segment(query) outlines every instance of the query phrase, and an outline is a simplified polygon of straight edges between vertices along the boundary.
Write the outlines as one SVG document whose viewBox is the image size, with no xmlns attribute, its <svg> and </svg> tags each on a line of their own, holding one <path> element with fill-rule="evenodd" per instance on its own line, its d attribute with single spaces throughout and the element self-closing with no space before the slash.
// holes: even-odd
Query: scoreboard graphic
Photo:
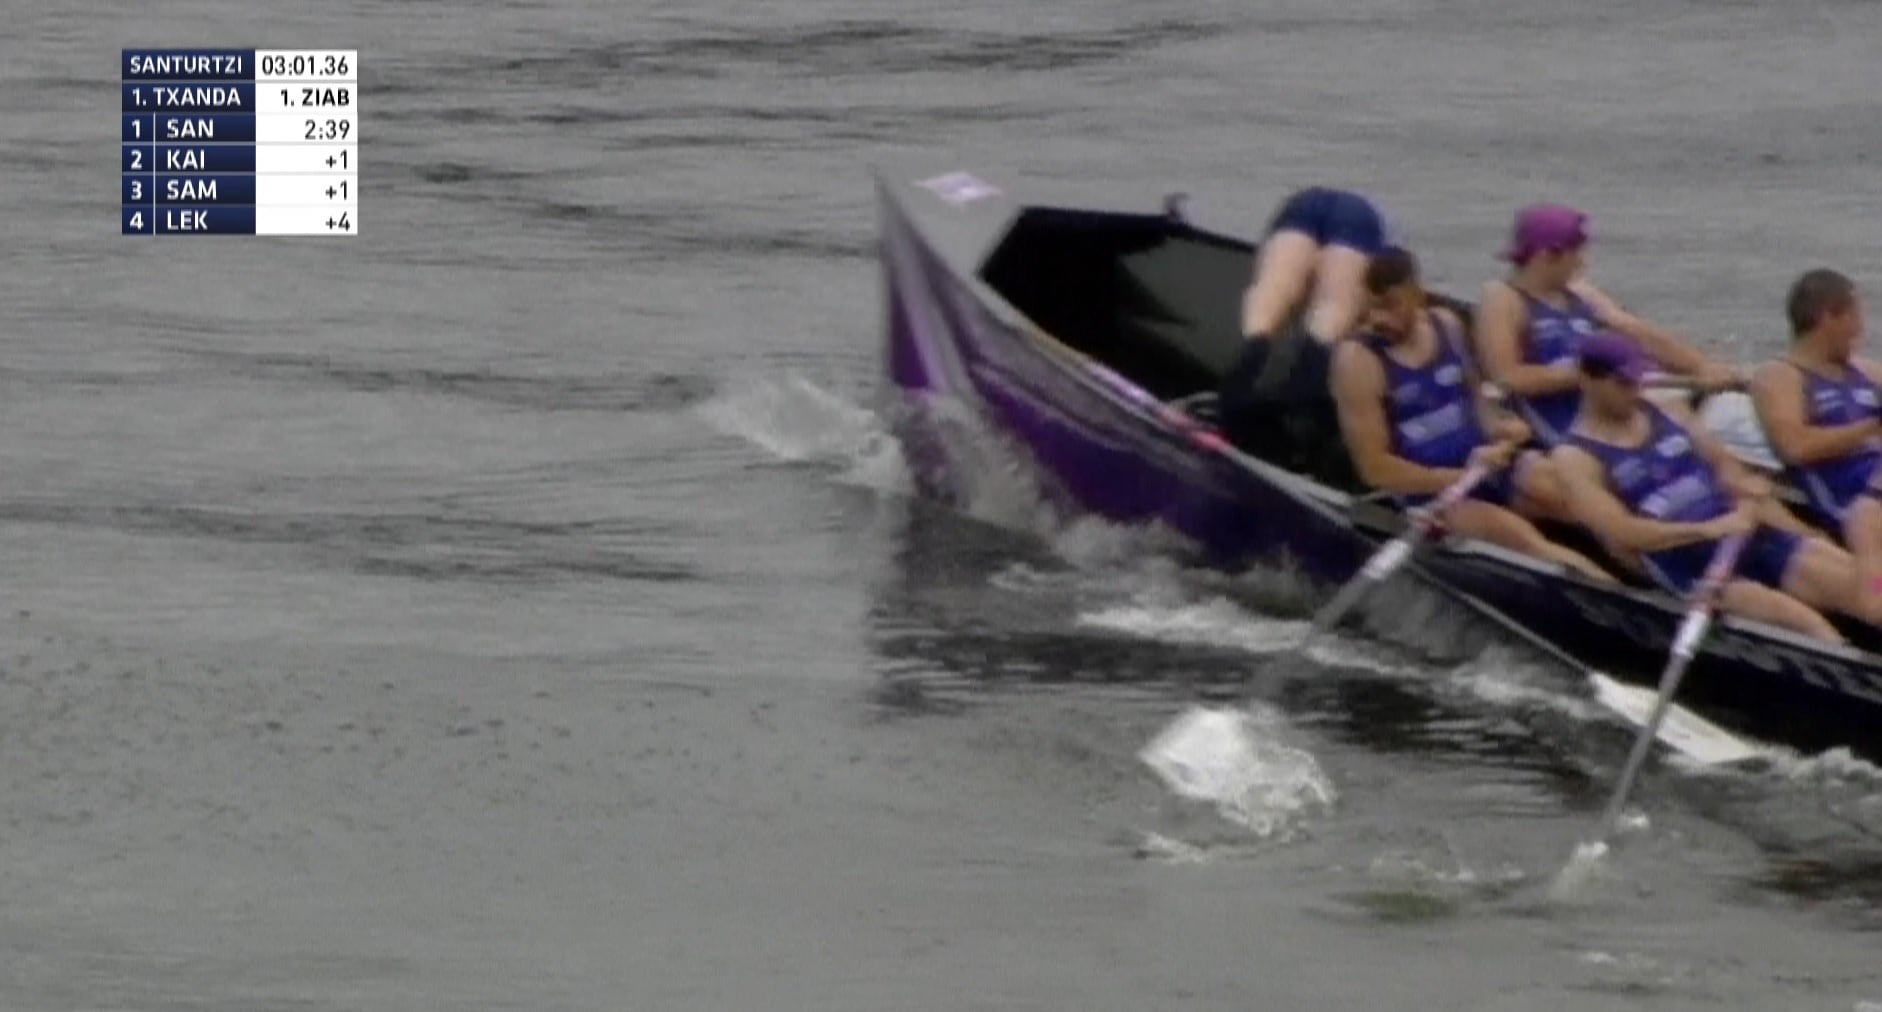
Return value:
<svg viewBox="0 0 1882 1012">
<path fill-rule="evenodd" d="M 227 50 L 127 49 L 122 51 L 121 100 L 121 232 L 126 235 L 358 235 L 359 120 L 358 53 L 354 50 Z"/>
</svg>

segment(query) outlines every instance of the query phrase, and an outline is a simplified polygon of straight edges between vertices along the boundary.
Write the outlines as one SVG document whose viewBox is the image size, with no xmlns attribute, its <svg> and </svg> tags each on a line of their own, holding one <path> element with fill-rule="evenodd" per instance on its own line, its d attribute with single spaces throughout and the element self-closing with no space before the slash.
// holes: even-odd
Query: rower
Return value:
<svg viewBox="0 0 1882 1012">
<path fill-rule="evenodd" d="M 1575 353 L 1581 342 L 1596 331 L 1613 330 L 1635 339 L 1668 371 L 1693 374 L 1700 390 L 1711 391 L 1743 386 L 1743 379 L 1734 368 L 1713 362 L 1675 335 L 1631 313 L 1583 277 L 1588 241 L 1588 216 L 1577 209 L 1545 203 L 1524 208 L 1516 215 L 1510 244 L 1501 256 L 1514 266 L 1509 277 L 1485 283 L 1477 325 L 1478 352 L 1487 374 L 1506 391 L 1545 446 L 1555 446 L 1575 416 L 1581 393 Z"/>
<path fill-rule="evenodd" d="M 1751 393 L 1758 419 L 1790 482 L 1806 494 L 1807 507 L 1819 524 L 1836 534 L 1857 560 L 1857 594 L 1868 622 L 1882 622 L 1882 473 L 1882 366 L 1853 354 L 1864 333 L 1863 305 L 1854 282 L 1838 271 L 1821 268 L 1805 272 L 1792 284 L 1785 304 L 1793 339 L 1787 355 L 1757 370 Z"/>
<path fill-rule="evenodd" d="M 1415 257 L 1403 248 L 1389 247 L 1371 260 L 1363 283 L 1373 302 L 1366 328 L 1353 340 L 1343 342 L 1334 350 L 1332 384 L 1344 440 L 1361 478 L 1370 486 L 1390 493 L 1403 509 L 1423 505 L 1460 478 L 1467 467 L 1484 464 L 1497 470 L 1441 518 L 1456 533 L 1562 564 L 1592 580 L 1615 584 L 1615 578 L 1582 554 L 1549 540 L 1525 515 L 1567 519 L 1566 496 L 1553 465 L 1537 451 L 1515 452 L 1531 436 L 1527 425 L 1515 417 L 1493 413 L 1463 346 L 1462 321 L 1446 307 L 1427 307 Z"/>
<path fill-rule="evenodd" d="M 1272 218 L 1242 304 L 1243 353 L 1223 382 L 1218 403 L 1222 428 L 1231 441 L 1248 453 L 1339 485 L 1356 484 L 1351 465 L 1340 448 L 1337 416 L 1328 393 L 1330 346 L 1353 330 L 1367 304 L 1362 282 L 1369 258 L 1384 246 L 1387 226 L 1378 208 L 1364 196 L 1345 190 L 1311 187 L 1289 195 Z"/>
<path fill-rule="evenodd" d="M 1819 609 L 1853 612 L 1854 562 L 1849 553 L 1813 532 L 1770 497 L 1770 484 L 1745 469 L 1679 405 L 1657 405 L 1641 396 L 1640 385 L 1646 366 L 1645 354 L 1622 334 L 1600 333 L 1583 340 L 1579 354 L 1581 404 L 1562 442 L 1553 449 L 1575 516 L 1601 540 L 1623 552 L 1639 552 L 1646 570 L 1664 589 L 1685 598 L 1713 559 L 1719 539 L 1738 533 L 1750 534 L 1718 602 L 1722 609 L 1836 643 L 1844 639 Z"/>
</svg>

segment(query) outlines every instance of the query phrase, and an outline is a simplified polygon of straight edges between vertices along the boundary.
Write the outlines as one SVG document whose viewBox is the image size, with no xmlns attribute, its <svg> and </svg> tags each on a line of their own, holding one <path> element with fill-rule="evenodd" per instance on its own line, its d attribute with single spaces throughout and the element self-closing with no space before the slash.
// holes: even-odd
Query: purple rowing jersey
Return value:
<svg viewBox="0 0 1882 1012">
<path fill-rule="evenodd" d="M 1651 420 L 1648 437 L 1639 447 L 1622 447 L 1570 431 L 1565 439 L 1594 456 L 1601 464 L 1613 493 L 1636 515 L 1665 522 L 1698 523 L 1720 517 L 1734 508 L 1734 500 L 1712 466 L 1700 453 L 1691 436 L 1658 407 L 1643 401 Z M 1804 542 L 1798 534 L 1761 524 L 1754 529 L 1739 558 L 1734 574 L 1779 589 Z M 1650 574 L 1672 593 L 1683 595 L 1691 592 L 1709 566 L 1717 541 L 1702 540 L 1642 555 L 1642 560 Z"/>
<path fill-rule="evenodd" d="M 1852 454 L 1799 466 L 1785 465 L 1786 476 L 1805 492 L 1811 507 L 1824 519 L 1840 526 L 1849 505 L 1866 489 L 1882 457 L 1882 444 L 1873 439 Z M 1807 423 L 1814 427 L 1837 427 L 1867 420 L 1882 413 L 1882 392 L 1859 367 L 1848 366 L 1846 379 L 1832 379 L 1788 362 L 1804 377 Z"/>
<path fill-rule="evenodd" d="M 1578 296 L 1568 292 L 1567 308 L 1558 308 L 1517 289 L 1525 303 L 1527 319 L 1523 357 L 1524 364 L 1555 367 L 1576 365 L 1582 340 L 1602 329 L 1594 310 Z M 1568 431 L 1579 409 L 1580 393 L 1577 388 L 1513 399 L 1539 438 L 1548 446 L 1559 442 Z"/>
<path fill-rule="evenodd" d="M 1568 432 L 1567 439 L 1599 460 L 1615 494 L 1636 515 L 1667 522 L 1703 522 L 1729 513 L 1734 501 L 1709 462 L 1700 454 L 1690 435 L 1658 407 L 1643 401 L 1650 418 L 1649 436 L 1639 447 L 1624 447 L 1598 440 L 1578 432 Z"/>
<path fill-rule="evenodd" d="M 1395 455 L 1429 468 L 1462 468 L 1472 451 L 1487 441 L 1478 415 L 1466 363 L 1452 334 L 1438 313 L 1432 311 L 1428 316 L 1437 338 L 1437 352 L 1422 366 L 1407 366 L 1389 355 L 1390 341 L 1374 333 L 1362 337 L 1363 342 L 1380 357 L 1385 373 L 1387 392 L 1385 403 Z"/>
</svg>

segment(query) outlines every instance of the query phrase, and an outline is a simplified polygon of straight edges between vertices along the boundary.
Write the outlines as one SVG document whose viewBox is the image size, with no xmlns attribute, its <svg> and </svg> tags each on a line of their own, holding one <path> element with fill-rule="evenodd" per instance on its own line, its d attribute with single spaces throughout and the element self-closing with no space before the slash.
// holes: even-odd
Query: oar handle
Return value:
<svg viewBox="0 0 1882 1012">
<path fill-rule="evenodd" d="M 1428 535 L 1435 527 L 1441 514 L 1447 509 L 1468 496 L 1493 470 L 1489 467 L 1481 464 L 1471 466 L 1455 481 L 1432 500 L 1412 513 L 1412 523 L 1421 535 Z"/>
<path fill-rule="evenodd" d="M 1660 371 L 1649 371 L 1642 377 L 1641 388 L 1653 390 L 1696 391 L 1701 390 L 1701 385 L 1696 377 L 1690 375 Z M 1501 404 L 1509 400 L 1510 394 L 1504 387 L 1492 381 L 1485 381 L 1481 388 L 1483 396 L 1490 401 Z M 1742 391 L 1744 385 L 1736 383 L 1724 389 Z"/>
<path fill-rule="evenodd" d="M 1731 535 L 1721 542 L 1690 598 L 1690 606 L 1673 641 L 1672 652 L 1683 661 L 1690 661 L 1695 654 L 1716 610 L 1723 587 L 1734 575 L 1737 560 L 1748 539 L 1748 534 Z"/>
</svg>

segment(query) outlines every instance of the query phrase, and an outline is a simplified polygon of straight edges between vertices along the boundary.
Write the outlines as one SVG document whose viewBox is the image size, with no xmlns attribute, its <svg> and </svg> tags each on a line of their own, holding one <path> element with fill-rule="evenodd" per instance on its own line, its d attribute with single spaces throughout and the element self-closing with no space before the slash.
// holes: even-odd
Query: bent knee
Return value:
<svg viewBox="0 0 1882 1012">
<path fill-rule="evenodd" d="M 1548 547 L 1549 543 L 1534 524 L 1508 508 L 1479 500 L 1465 499 L 1451 508 L 1449 526 L 1458 533 L 1513 549 L 1531 552 Z"/>
</svg>

